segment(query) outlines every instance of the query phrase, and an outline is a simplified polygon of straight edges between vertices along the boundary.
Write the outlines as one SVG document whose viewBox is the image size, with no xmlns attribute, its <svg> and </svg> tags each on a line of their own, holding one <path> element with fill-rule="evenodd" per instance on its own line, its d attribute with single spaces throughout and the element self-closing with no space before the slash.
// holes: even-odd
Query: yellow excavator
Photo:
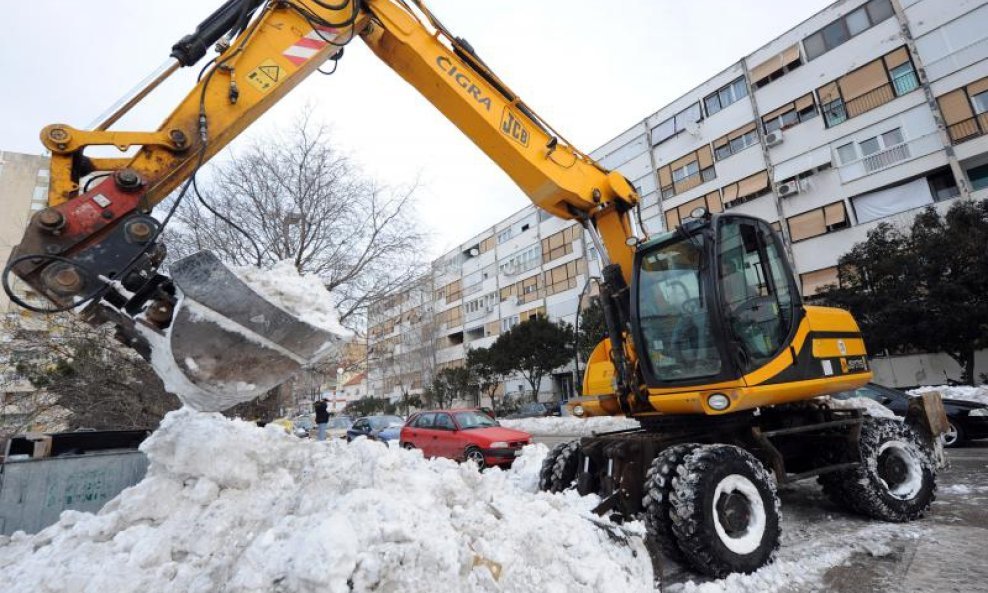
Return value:
<svg viewBox="0 0 988 593">
<path fill-rule="evenodd" d="M 571 488 L 601 496 L 598 512 L 616 518 L 641 518 L 657 548 L 709 575 L 750 572 L 770 561 L 779 545 L 780 521 L 776 484 L 817 475 L 829 498 L 850 510 L 883 520 L 908 521 L 927 512 L 935 492 L 935 470 L 931 450 L 944 418 L 935 398 L 920 401 L 906 422 L 868 417 L 819 397 L 861 386 L 871 378 L 863 338 L 853 317 L 841 310 L 803 304 L 781 239 L 765 221 L 739 214 L 696 211 L 683 225 L 647 239 L 634 215 L 640 199 L 631 183 L 617 171 L 608 171 L 568 142 L 490 70 L 467 41 L 454 35 L 418 0 L 229 0 L 172 48 L 170 58 L 87 131 L 56 123 L 43 129 L 41 140 L 52 156 L 48 207 L 35 215 L 5 269 L 2 283 L 14 302 L 35 310 L 76 312 L 93 323 L 114 323 L 120 339 L 147 357 L 166 356 L 202 409 L 222 409 L 233 386 L 256 396 L 316 359 L 334 336 L 303 321 L 251 289 L 212 254 L 201 254 L 170 264 L 170 277 L 158 272 L 166 256 L 160 235 L 203 164 L 319 66 L 342 59 L 344 47 L 357 38 L 426 98 L 507 173 L 536 206 L 557 217 L 579 221 L 597 249 L 603 275 L 598 285 L 608 333 L 589 358 L 581 396 L 569 404 L 575 416 L 625 415 L 641 422 L 638 429 L 593 435 L 552 449 L 541 470 L 540 487 L 551 492 Z M 117 131 L 110 127 L 173 72 L 199 62 L 214 49 L 195 86 L 156 131 Z M 18 298 L 9 285 L 14 274 L 54 304 L 44 309 Z M 133 157 L 97 158 L 84 155 L 93 146 L 140 147 Z M 152 217 L 152 208 L 174 192 L 177 198 L 169 211 Z M 97 172 L 110 174 L 87 190 L 79 182 Z"/>
</svg>

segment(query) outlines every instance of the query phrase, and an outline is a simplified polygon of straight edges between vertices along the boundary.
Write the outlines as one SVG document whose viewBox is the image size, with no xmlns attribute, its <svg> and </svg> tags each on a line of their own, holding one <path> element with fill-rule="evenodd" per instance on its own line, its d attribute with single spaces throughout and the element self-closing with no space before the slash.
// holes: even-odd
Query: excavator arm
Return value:
<svg viewBox="0 0 988 593">
<path fill-rule="evenodd" d="M 14 301 L 29 308 L 40 309 L 18 298 L 8 286 L 11 271 L 57 306 L 47 311 L 77 310 L 94 323 L 115 322 L 123 340 L 151 358 L 148 330 L 171 339 L 177 361 L 195 356 L 213 356 L 212 373 L 192 378 L 198 388 L 216 395 L 236 380 L 244 365 L 260 368 L 256 361 L 279 358 L 281 363 L 267 365 L 267 375 L 247 382 L 257 394 L 283 380 L 318 354 L 319 331 L 289 318 L 278 328 L 251 326 L 259 311 L 277 317 L 278 309 L 257 299 L 236 311 L 233 303 L 252 292 L 214 258 L 205 256 L 172 265 L 174 280 L 157 272 L 166 255 L 159 238 L 174 209 L 186 195 L 199 167 L 327 60 L 340 60 L 344 46 L 359 37 L 372 51 L 433 104 L 514 180 L 535 205 L 559 217 L 578 220 L 590 233 L 605 264 L 605 298 L 610 336 L 623 336 L 628 325 L 626 285 L 630 282 L 634 250 L 629 212 L 639 200 L 632 185 L 620 174 L 605 170 L 551 128 L 484 64 L 467 42 L 454 36 L 418 1 L 392 0 L 229 0 L 191 34 L 176 43 L 169 60 L 89 131 L 59 123 L 44 128 L 40 138 L 52 155 L 48 208 L 35 214 L 4 272 L 3 285 Z M 203 70 L 195 86 L 156 131 L 115 131 L 108 128 L 178 67 L 195 65 L 215 43 L 218 53 Z M 618 337 L 611 351 L 618 373 L 619 392 L 632 382 L 627 350 Z M 141 147 L 132 158 L 89 158 L 84 151 L 92 146 Z M 182 311 L 180 304 L 191 299 L 223 318 L 208 324 Z M 151 217 L 153 207 L 177 192 L 176 200 L 164 217 Z M 97 172 L 109 174 L 89 189 L 79 189 L 82 179 Z M 239 349 L 252 351 L 251 356 L 226 355 L 236 335 Z M 227 327 L 230 319 L 239 324 L 236 332 Z M 245 330 L 259 339 L 243 341 Z"/>
</svg>

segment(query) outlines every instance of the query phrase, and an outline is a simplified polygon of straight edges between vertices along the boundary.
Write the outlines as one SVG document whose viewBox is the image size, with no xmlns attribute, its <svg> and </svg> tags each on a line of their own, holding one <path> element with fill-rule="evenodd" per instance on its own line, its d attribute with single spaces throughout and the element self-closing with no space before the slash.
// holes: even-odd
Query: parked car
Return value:
<svg viewBox="0 0 988 593">
<path fill-rule="evenodd" d="M 336 416 L 330 418 L 327 427 L 327 440 L 342 439 L 346 439 L 349 430 L 353 423 L 352 417 L 346 416 Z M 312 433 L 314 437 L 317 435 L 317 427 Z"/>
<path fill-rule="evenodd" d="M 298 416 L 292 420 L 294 430 L 294 434 L 300 438 L 308 438 L 313 436 L 313 430 L 315 427 L 314 419 L 310 416 Z"/>
<path fill-rule="evenodd" d="M 559 416 L 560 412 L 559 403 L 530 402 L 521 405 L 517 411 L 505 417 L 510 419 L 555 416 Z"/>
<path fill-rule="evenodd" d="M 949 447 L 956 447 L 968 440 L 975 439 L 988 438 L 988 405 L 970 401 L 944 398 L 943 403 L 949 423 L 949 431 L 944 436 L 944 446 Z M 904 392 L 870 382 L 865 386 L 852 391 L 846 391 L 832 396 L 838 399 L 846 399 L 854 397 L 864 397 L 874 400 L 890 409 L 896 416 L 905 416 L 911 396 Z"/>
<path fill-rule="evenodd" d="M 348 442 L 356 438 L 363 436 L 371 440 L 383 440 L 380 433 L 392 425 L 402 426 L 403 420 L 400 416 L 386 415 L 379 415 L 377 416 L 368 416 L 357 419 L 347 431 L 346 436 Z"/>
<path fill-rule="evenodd" d="M 486 413 L 475 409 L 441 410 L 419 412 L 410 417 L 401 430 L 400 441 L 402 447 L 421 449 L 427 457 L 445 457 L 462 461 L 472 460 L 481 468 L 492 466 L 510 466 L 523 447 L 531 442 L 531 435 L 525 432 L 502 427 Z"/>
</svg>

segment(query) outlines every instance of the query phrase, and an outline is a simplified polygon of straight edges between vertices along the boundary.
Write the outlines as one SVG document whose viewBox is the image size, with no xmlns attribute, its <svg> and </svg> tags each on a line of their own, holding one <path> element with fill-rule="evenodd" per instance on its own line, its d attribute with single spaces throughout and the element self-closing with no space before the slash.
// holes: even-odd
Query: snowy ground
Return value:
<svg viewBox="0 0 988 593">
<path fill-rule="evenodd" d="M 972 401 L 988 405 L 988 385 L 984 385 L 976 387 L 966 386 L 934 386 L 922 387 L 908 391 L 909 394 L 918 395 L 930 391 L 938 391 L 943 398 L 957 399 L 962 400 Z"/>
<path fill-rule="evenodd" d="M 447 460 L 424 460 L 420 454 L 360 439 L 353 444 L 308 442 L 289 436 L 276 427 L 262 430 L 251 424 L 185 409 L 169 414 L 160 428 L 142 446 L 151 463 L 147 477 L 106 505 L 99 515 L 65 511 L 58 523 L 33 536 L 0 537 L 0 591 L 97 593 L 156 592 L 403 592 L 464 591 L 626 592 L 650 590 L 653 580 L 651 564 L 641 540 L 640 522 L 618 527 L 589 512 L 598 501 L 571 493 L 556 495 L 536 492 L 538 469 L 547 449 L 531 445 L 513 470 L 478 472 L 476 467 Z"/>
</svg>

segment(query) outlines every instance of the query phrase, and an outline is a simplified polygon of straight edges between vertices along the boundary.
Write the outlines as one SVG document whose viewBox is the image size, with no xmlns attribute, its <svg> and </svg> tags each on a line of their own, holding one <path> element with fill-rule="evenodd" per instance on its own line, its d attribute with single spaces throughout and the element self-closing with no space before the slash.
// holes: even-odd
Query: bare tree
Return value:
<svg viewBox="0 0 988 593">
<path fill-rule="evenodd" d="M 131 350 L 120 345 L 114 338 L 110 326 L 94 328 L 69 315 L 48 317 L 42 329 L 18 323 L 9 325 L 7 329 L 9 352 L 3 353 L 18 378 L 32 385 L 35 400 L 32 412 L 36 418 L 51 417 L 57 406 L 68 413 L 65 422 L 68 428 L 84 427 L 102 429 L 137 428 L 155 428 L 165 413 L 180 406 L 178 399 L 165 391 L 162 383 L 148 363 Z"/>
<path fill-rule="evenodd" d="M 202 201 L 187 199 L 179 208 L 166 237 L 173 256 L 180 257 L 208 248 L 228 263 L 241 266 L 261 266 L 290 259 L 299 272 L 318 275 L 336 298 L 341 320 L 351 327 L 359 326 L 362 315 L 355 315 L 373 301 L 385 297 L 421 273 L 424 233 L 412 214 L 415 186 L 399 190 L 385 187 L 366 177 L 332 142 L 329 128 L 312 120 L 310 111 L 305 109 L 287 131 L 249 144 L 213 169 L 208 187 L 202 187 Z"/>
</svg>

